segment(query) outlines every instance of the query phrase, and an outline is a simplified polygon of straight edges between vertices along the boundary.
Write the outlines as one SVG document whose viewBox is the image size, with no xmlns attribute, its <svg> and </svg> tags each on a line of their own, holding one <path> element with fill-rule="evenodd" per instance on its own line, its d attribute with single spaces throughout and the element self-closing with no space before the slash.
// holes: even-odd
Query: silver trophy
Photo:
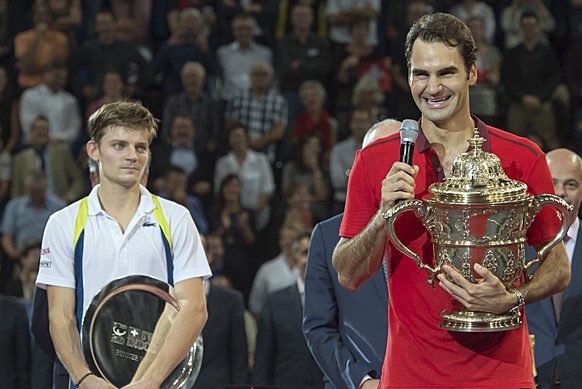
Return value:
<svg viewBox="0 0 582 389">
<path fill-rule="evenodd" d="M 150 365 L 171 330 L 173 318 L 180 308 L 177 302 L 170 294 L 170 286 L 162 281 L 146 276 L 128 276 L 109 283 L 94 297 L 84 317 L 82 328 L 82 339 L 84 355 L 90 370 L 116 387 L 122 387 L 140 378 Z M 189 350 L 186 356 L 167 378 L 160 388 L 166 389 L 188 388 L 192 387 L 198 375 L 202 360 L 203 344 L 201 334 Z"/>
<path fill-rule="evenodd" d="M 442 182 L 432 184 L 429 188 L 430 193 L 421 200 L 410 200 L 399 203 L 388 211 L 387 230 L 389 238 L 398 250 L 415 260 L 419 268 L 427 270 L 429 274 L 428 283 L 432 285 L 443 265 L 448 265 L 460 272 L 466 280 L 475 283 L 481 282 L 480 276 L 472 269 L 477 262 L 498 277 L 507 289 L 511 288 L 522 275 L 531 265 L 539 261 L 566 234 L 569 224 L 569 205 L 557 196 L 545 194 L 534 196 L 528 194 L 526 184 L 507 177 L 497 156 L 483 151 L 481 147 L 484 140 L 476 131 L 474 137 L 469 140 L 472 150 L 459 156 L 455 161 L 451 175 Z M 462 308 L 452 311 L 441 312 L 442 319 L 441 328 L 453 331 L 468 332 L 490 332 L 507 330 L 520 327 L 522 323 L 519 312 L 509 312 L 505 314 L 496 314 L 470 311 Z M 400 214 L 412 211 L 419 218 L 431 236 L 435 260 L 434 266 L 424 263 L 419 256 L 400 241 L 394 228 L 394 223 Z M 557 235 L 539 251 L 533 261 L 525 263 L 525 249 L 526 233 L 538 212 L 546 205 L 554 207 L 560 213 L 562 223 Z"/>
</svg>

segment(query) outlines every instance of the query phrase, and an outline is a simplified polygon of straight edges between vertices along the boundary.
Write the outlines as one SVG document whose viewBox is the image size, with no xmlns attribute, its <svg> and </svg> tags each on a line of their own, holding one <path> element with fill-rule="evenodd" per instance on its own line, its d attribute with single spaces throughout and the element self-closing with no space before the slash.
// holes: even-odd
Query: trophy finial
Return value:
<svg viewBox="0 0 582 389">
<path fill-rule="evenodd" d="M 477 155 L 479 151 L 482 151 L 482 146 L 483 144 L 486 140 L 482 137 L 479 135 L 478 128 L 474 128 L 474 130 L 473 137 L 467 140 L 470 145 L 473 149 L 473 155 Z"/>
</svg>

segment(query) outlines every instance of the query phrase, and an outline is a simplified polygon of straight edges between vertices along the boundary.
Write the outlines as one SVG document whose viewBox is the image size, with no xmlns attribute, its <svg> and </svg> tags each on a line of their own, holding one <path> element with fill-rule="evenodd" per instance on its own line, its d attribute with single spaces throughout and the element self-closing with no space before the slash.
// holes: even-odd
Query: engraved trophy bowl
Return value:
<svg viewBox="0 0 582 389">
<path fill-rule="evenodd" d="M 429 273 L 428 283 L 434 287 L 434 280 L 443 265 L 448 265 L 460 272 L 466 280 L 475 283 L 482 282 L 481 278 L 474 270 L 474 264 L 479 263 L 498 277 L 507 289 L 511 288 L 525 272 L 527 281 L 527 269 L 542 258 L 556 244 L 565 236 L 569 225 L 569 205 L 557 196 L 546 194 L 534 196 L 527 193 L 527 187 L 525 183 L 509 179 L 505 173 L 497 156 L 482 150 L 483 140 L 475 130 L 474 136 L 468 140 L 473 149 L 462 154 L 455 160 L 451 175 L 443 181 L 432 184 L 427 195 L 421 200 L 409 200 L 397 204 L 389 210 L 386 223 L 388 236 L 395 248 L 415 260 L 419 268 L 424 269 Z M 440 327 L 447 330 L 463 332 L 487 332 L 502 331 L 520 327 L 522 323 L 520 311 L 501 314 L 469 311 L 463 307 L 450 311 L 443 311 Z M 423 262 L 420 256 L 404 245 L 397 236 L 394 224 L 399 215 L 412 210 L 430 234 L 434 252 L 435 263 L 433 267 Z M 525 251 L 526 233 L 537 214 L 546 205 L 554 207 L 561 217 L 562 224 L 556 236 L 541 248 L 533 261 L 525 263 Z"/>
<path fill-rule="evenodd" d="M 91 371 L 116 387 L 120 388 L 140 378 L 152 362 L 172 328 L 172 323 L 175 315 L 180 309 L 178 303 L 170 293 L 170 286 L 165 282 L 146 276 L 128 276 L 112 281 L 101 289 L 91 302 L 84 317 L 82 328 L 82 342 L 85 359 Z M 160 388 L 167 389 L 188 388 L 192 387 L 199 373 L 202 361 L 203 344 L 201 334 L 188 351 L 186 355 L 165 380 Z"/>
</svg>

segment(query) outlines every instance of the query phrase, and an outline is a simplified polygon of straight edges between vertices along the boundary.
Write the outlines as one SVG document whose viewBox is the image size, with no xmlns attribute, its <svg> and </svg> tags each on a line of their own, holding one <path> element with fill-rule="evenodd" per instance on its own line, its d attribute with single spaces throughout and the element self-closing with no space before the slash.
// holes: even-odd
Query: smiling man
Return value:
<svg viewBox="0 0 582 389">
<path fill-rule="evenodd" d="M 529 283 L 515 286 L 518 292 L 507 291 L 500 280 L 483 267 L 475 264 L 475 271 L 483 277 L 483 283 L 473 284 L 445 265 L 438 278 L 439 284 L 434 291 L 426 282 L 426 273 L 418 269 L 414 261 L 400 253 L 386 238 L 384 214 L 399 200 L 419 199 L 426 195 L 431 184 L 445 179 L 451 172 L 454 160 L 468 149 L 467 139 L 472 138 L 475 128 L 485 140 L 483 147 L 485 151 L 497 154 L 508 177 L 527 183 L 530 194 L 553 193 L 552 179 L 544 155 L 538 147 L 530 141 L 489 126 L 470 114 L 469 88 L 477 82 L 476 51 L 470 29 L 455 16 L 439 13 L 423 17 L 413 25 L 406 38 L 406 53 L 412 97 L 422 114 L 419 124 L 420 130 L 411 166 L 398 161 L 400 144 L 398 134 L 374 143 L 358 152 L 349 180 L 345 212 L 340 231 L 341 239 L 334 252 L 333 261 L 340 283 L 352 291 L 374 275 L 385 257 L 390 300 L 388 310 L 389 333 L 380 388 L 480 388 L 489 387 L 499 389 L 534 388 L 531 357 L 526 326 L 501 333 L 453 333 L 439 328 L 441 311 L 462 305 L 470 310 L 497 313 L 506 312 L 517 306 L 524 313 L 520 302 L 532 303 L 564 289 L 571 277 L 564 245 L 560 244 L 551 249 Z M 402 242 L 421 256 L 424 263 L 432 265 L 435 259 L 429 234 L 419 219 L 407 212 L 397 220 L 395 228 Z M 555 211 L 545 208 L 537 216 L 527 233 L 528 243 L 536 246 L 550 241 L 558 230 L 560 221 Z"/>
<path fill-rule="evenodd" d="M 47 288 L 50 332 L 57 354 L 70 375 L 70 386 L 82 388 L 113 388 L 90 371 L 83 357 L 79 333 L 79 328 L 86 310 L 92 299 L 103 286 L 115 279 L 130 275 L 141 275 L 153 277 L 173 285 L 176 298 L 181 308 L 177 314 L 170 334 L 151 365 L 140 380 L 126 386 L 133 388 L 157 388 L 184 356 L 202 329 L 207 317 L 202 279 L 211 275 L 198 232 L 187 209 L 180 205 L 152 195 L 140 184 L 149 159 L 149 146 L 156 133 L 156 121 L 148 110 L 136 103 L 119 102 L 105 105 L 93 114 L 88 122 L 91 139 L 87 144 L 87 154 L 98 164 L 100 181 L 87 197 L 52 215 L 47 224 L 43 239 L 37 286 Z"/>
</svg>

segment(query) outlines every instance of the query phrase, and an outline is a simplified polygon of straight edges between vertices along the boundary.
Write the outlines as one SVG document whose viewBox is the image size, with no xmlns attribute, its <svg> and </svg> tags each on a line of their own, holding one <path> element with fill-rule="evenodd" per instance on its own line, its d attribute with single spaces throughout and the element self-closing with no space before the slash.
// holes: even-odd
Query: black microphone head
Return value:
<svg viewBox="0 0 582 389">
<path fill-rule="evenodd" d="M 401 143 L 406 142 L 415 143 L 418 135 L 418 121 L 410 119 L 406 119 L 402 121 L 400 129 L 400 135 Z"/>
</svg>

